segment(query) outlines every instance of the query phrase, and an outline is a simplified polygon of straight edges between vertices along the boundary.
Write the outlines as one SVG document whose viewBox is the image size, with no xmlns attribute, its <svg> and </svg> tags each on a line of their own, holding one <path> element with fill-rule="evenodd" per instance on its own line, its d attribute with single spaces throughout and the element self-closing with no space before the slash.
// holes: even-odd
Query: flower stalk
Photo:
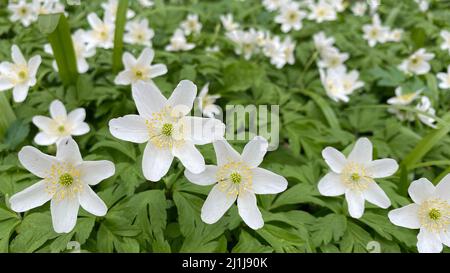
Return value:
<svg viewBox="0 0 450 273">
<path fill-rule="evenodd" d="M 118 6 L 115 25 L 114 41 L 113 58 L 113 64 L 112 66 L 114 74 L 118 72 L 122 69 L 122 63 L 123 41 L 123 37 L 125 28 L 127 11 L 128 7 L 128 0 L 120 0 Z"/>
</svg>

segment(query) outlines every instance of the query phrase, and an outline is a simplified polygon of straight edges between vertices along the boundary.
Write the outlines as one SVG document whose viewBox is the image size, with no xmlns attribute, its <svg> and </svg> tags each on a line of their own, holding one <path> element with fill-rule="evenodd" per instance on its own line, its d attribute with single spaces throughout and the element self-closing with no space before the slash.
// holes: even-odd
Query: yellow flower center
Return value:
<svg viewBox="0 0 450 273">
<path fill-rule="evenodd" d="M 65 132 L 65 127 L 62 125 L 57 128 L 58 132 L 63 133 Z"/>
<path fill-rule="evenodd" d="M 241 183 L 242 179 L 242 176 L 238 173 L 236 172 L 234 172 L 230 174 L 230 178 L 232 183 L 237 184 Z"/>
<path fill-rule="evenodd" d="M 180 136 L 184 128 L 182 124 L 175 126 L 179 121 L 180 117 L 173 112 L 171 107 L 166 107 L 159 112 L 153 113 L 151 118 L 145 121 L 146 123 L 150 138 L 150 142 L 158 148 L 163 149 L 169 149 L 180 146 L 184 144 L 184 140 Z"/>
<path fill-rule="evenodd" d="M 50 170 L 46 176 L 44 180 L 46 183 L 46 191 L 55 198 L 56 201 L 60 201 L 67 198 L 74 199 L 72 198 L 77 198 L 78 194 L 82 191 L 84 186 L 80 178 L 81 175 L 78 169 L 74 167 L 71 163 L 58 163 L 51 166 Z"/>
<path fill-rule="evenodd" d="M 423 202 L 420 206 L 419 211 L 419 219 L 421 226 L 425 228 L 428 232 L 439 233 L 447 230 L 450 225 L 450 206 L 448 202 L 444 200 L 439 198 L 431 199 Z"/>
<path fill-rule="evenodd" d="M 67 187 L 68 186 L 72 185 L 74 180 L 72 176 L 70 174 L 66 173 L 62 175 L 61 175 L 59 179 L 59 183 L 62 185 Z"/>
<path fill-rule="evenodd" d="M 220 190 L 227 193 L 228 195 L 233 196 L 240 194 L 252 189 L 252 182 L 253 174 L 250 168 L 243 162 L 239 161 L 229 161 L 229 162 L 219 167 L 219 169 L 216 175 L 219 187 Z"/>
<path fill-rule="evenodd" d="M 349 162 L 344 168 L 341 173 L 341 181 L 349 188 L 355 190 L 362 191 L 366 189 L 373 180 L 370 176 L 365 167 L 361 164 L 353 162 Z"/>
<path fill-rule="evenodd" d="M 435 208 L 431 209 L 429 213 L 429 217 L 430 219 L 435 221 L 439 220 L 439 219 L 441 216 L 441 212 L 437 209 L 433 209 Z"/>
<path fill-rule="evenodd" d="M 168 137 L 172 135 L 173 129 L 173 125 L 169 123 L 164 123 L 166 124 L 163 124 L 161 132 L 162 132 L 162 134 Z"/>
</svg>

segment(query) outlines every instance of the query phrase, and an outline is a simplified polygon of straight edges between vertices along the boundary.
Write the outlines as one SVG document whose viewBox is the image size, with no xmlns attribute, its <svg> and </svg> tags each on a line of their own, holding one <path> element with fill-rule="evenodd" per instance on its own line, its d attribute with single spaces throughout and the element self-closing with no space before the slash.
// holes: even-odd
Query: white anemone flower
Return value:
<svg viewBox="0 0 450 273">
<path fill-rule="evenodd" d="M 408 191 L 413 203 L 389 212 L 388 216 L 391 222 L 395 225 L 411 229 L 419 229 L 417 248 L 420 253 L 438 253 L 442 251 L 443 245 L 450 246 L 450 175 L 446 175 L 435 187 L 428 179 L 423 178 L 413 181 L 410 185 Z"/>
<path fill-rule="evenodd" d="M 441 45 L 441 49 L 444 50 L 448 50 L 448 51 L 450 55 L 450 32 L 445 30 L 442 30 L 440 33 L 441 38 L 442 36 L 443 41 Z"/>
<path fill-rule="evenodd" d="M 254 53 L 258 52 L 257 40 L 258 36 L 257 38 L 256 32 L 245 31 L 241 30 L 235 30 L 237 31 L 228 32 L 226 35 L 230 40 L 236 44 L 235 51 L 236 55 L 243 55 L 244 59 L 249 60 Z"/>
<path fill-rule="evenodd" d="M 429 61 L 433 59 L 436 55 L 432 53 L 427 53 L 425 49 L 421 48 L 414 53 L 400 64 L 398 68 L 405 73 L 410 74 L 422 75 L 427 73 L 430 71 L 431 67 L 429 63 Z"/>
<path fill-rule="evenodd" d="M 38 19 L 38 15 L 34 9 L 33 4 L 29 3 L 28 4 L 26 0 L 20 0 L 16 3 L 12 1 L 9 1 L 8 8 L 11 12 L 10 20 L 13 22 L 19 21 L 21 22 L 23 26 L 27 27 Z"/>
<path fill-rule="evenodd" d="M 45 14 L 64 13 L 65 9 L 63 4 L 61 4 L 59 0 L 33 0 L 32 5 L 33 3 L 33 8 L 38 15 L 43 14 Z"/>
<path fill-rule="evenodd" d="M 335 8 L 330 4 L 327 1 L 321 0 L 317 3 L 313 3 L 309 5 L 310 12 L 308 16 L 309 21 L 310 20 L 314 20 L 318 23 L 321 23 L 325 21 L 332 21 L 337 19 L 337 16 Z"/>
<path fill-rule="evenodd" d="M 92 57 L 96 54 L 96 50 L 94 47 L 90 47 L 87 39 L 85 31 L 81 29 L 79 29 L 72 35 L 72 39 L 76 58 L 77 62 L 77 69 L 79 73 L 86 73 L 89 69 L 89 65 L 86 59 Z M 49 54 L 53 56 L 53 51 L 50 44 L 44 44 L 44 51 Z M 58 71 L 57 63 L 54 60 L 53 65 L 55 71 Z"/>
<path fill-rule="evenodd" d="M 170 39 L 170 44 L 165 47 L 166 52 L 167 51 L 187 51 L 191 50 L 195 48 L 195 44 L 191 43 L 188 43 L 184 34 L 183 30 L 179 29 L 177 29 L 174 33 L 172 37 Z"/>
<path fill-rule="evenodd" d="M 221 14 L 220 19 L 223 26 L 226 31 L 229 32 L 236 30 L 239 28 L 239 24 L 235 22 L 234 23 L 233 15 L 230 13 L 226 13 L 228 14 L 222 15 Z"/>
<path fill-rule="evenodd" d="M 154 6 L 154 1 L 150 0 L 138 0 L 138 2 L 139 2 L 141 6 L 146 7 L 150 7 Z"/>
<path fill-rule="evenodd" d="M 302 21 L 306 16 L 305 12 L 299 9 L 299 4 L 295 2 L 291 2 L 282 6 L 279 13 L 275 18 L 275 22 L 279 24 L 281 24 L 281 30 L 285 33 L 286 33 L 292 30 L 299 30 L 303 27 Z"/>
<path fill-rule="evenodd" d="M 431 102 L 429 98 L 425 96 L 422 96 L 419 103 L 416 105 L 416 109 L 423 112 L 427 113 L 429 115 L 419 114 L 418 113 L 418 117 L 421 122 L 428 126 L 432 128 L 436 128 L 435 122 L 436 122 L 435 118 L 432 117 L 435 116 L 435 110 L 432 106 Z"/>
<path fill-rule="evenodd" d="M 212 118 L 221 113 L 221 108 L 218 106 L 214 104 L 216 100 L 220 98 L 222 96 L 218 95 L 210 95 L 208 94 L 209 90 L 209 83 L 208 83 L 203 86 L 203 87 L 200 92 L 196 100 L 197 100 L 197 105 L 202 114 L 207 117 Z"/>
<path fill-rule="evenodd" d="M 24 101 L 28 94 L 29 88 L 36 84 L 36 76 L 37 72 L 42 60 L 40 55 L 34 55 L 28 62 L 24 57 L 20 49 L 17 45 L 13 45 L 11 49 L 11 54 L 13 63 L 8 62 L 4 62 L 0 63 L 0 91 L 4 91 L 13 88 L 13 95 L 14 101 L 19 103 Z"/>
<path fill-rule="evenodd" d="M 344 88 L 343 83 L 340 77 L 342 75 L 338 72 L 341 70 L 327 69 L 319 69 L 320 77 L 323 86 L 328 97 L 337 102 L 341 101 L 345 102 L 349 101 L 348 93 L 346 93 Z"/>
<path fill-rule="evenodd" d="M 95 13 L 90 13 L 87 17 L 88 22 L 92 30 L 87 31 L 86 36 L 90 46 L 95 47 L 101 47 L 99 48 L 109 49 L 113 48 L 114 31 L 115 27 L 112 17 L 105 13 L 103 22 Z"/>
<path fill-rule="evenodd" d="M 154 53 L 153 49 L 146 47 L 137 59 L 129 52 L 125 52 L 122 58 L 124 66 L 124 70 L 119 73 L 115 79 L 115 84 L 120 85 L 133 85 L 140 81 L 143 81 L 154 85 L 153 78 L 163 75 L 167 73 L 167 69 L 166 65 L 162 64 L 151 64 L 154 58 Z"/>
<path fill-rule="evenodd" d="M 394 42 L 400 42 L 403 36 L 404 30 L 402 29 L 393 29 L 393 30 L 388 32 L 388 34 L 387 41 Z"/>
<path fill-rule="evenodd" d="M 318 52 L 322 55 L 326 54 L 329 51 L 336 51 L 337 49 L 333 46 L 336 40 L 332 37 L 327 37 L 323 31 L 316 33 L 313 37 L 314 44 Z"/>
<path fill-rule="evenodd" d="M 381 21 L 378 14 L 374 14 L 372 18 L 372 24 L 368 24 L 363 26 L 363 31 L 364 33 L 363 38 L 368 41 L 368 43 L 370 47 L 374 47 L 377 43 L 384 43 L 388 40 L 390 32 L 389 33 L 389 28 L 381 25 Z"/>
<path fill-rule="evenodd" d="M 352 13 L 356 16 L 364 16 L 367 10 L 367 4 L 364 2 L 356 2 L 351 8 Z"/>
<path fill-rule="evenodd" d="M 447 68 L 447 73 L 443 73 L 443 72 L 437 74 L 437 78 L 440 80 L 439 87 L 439 88 L 444 89 L 450 89 L 450 64 Z"/>
<path fill-rule="evenodd" d="M 290 0 L 263 0 L 262 3 L 265 8 L 269 11 L 275 11 L 279 9 L 280 9 L 287 4 Z"/>
<path fill-rule="evenodd" d="M 329 48 L 329 49 L 325 51 L 321 54 L 321 58 L 318 62 L 318 66 L 321 68 L 335 69 L 339 69 L 343 68 L 344 64 L 344 62 L 348 60 L 349 58 L 349 54 L 344 52 L 345 53 L 339 52 L 339 50 L 335 48 Z"/>
<path fill-rule="evenodd" d="M 371 141 L 366 138 L 360 138 L 355 144 L 353 149 L 347 157 L 333 147 L 327 147 L 322 151 L 322 155 L 328 165 L 332 170 L 321 179 L 318 185 L 319 192 L 325 196 L 337 196 L 345 194 L 346 199 L 350 216 L 354 218 L 361 218 L 364 212 L 366 200 L 375 205 L 382 208 L 388 208 L 391 204 L 389 199 L 381 187 L 376 183 L 374 179 L 387 177 L 392 175 L 398 170 L 398 165 L 396 161 L 388 158 L 384 159 L 372 160 L 372 154 L 373 150 Z"/>
<path fill-rule="evenodd" d="M 183 30 L 185 35 L 195 34 L 199 34 L 202 28 L 202 24 L 199 21 L 198 15 L 196 14 L 189 14 L 186 19 L 186 20 L 181 23 L 180 26 Z"/>
<path fill-rule="evenodd" d="M 213 143 L 217 160 L 217 165 L 207 165 L 205 171 L 198 174 L 193 173 L 188 170 L 185 171 L 185 175 L 190 182 L 200 185 L 214 185 L 201 209 L 201 218 L 205 223 L 210 224 L 216 223 L 237 200 L 238 211 L 244 222 L 252 229 L 258 229 L 263 227 L 264 221 L 257 205 L 256 194 L 274 194 L 282 192 L 287 189 L 288 181 L 283 177 L 267 170 L 258 167 L 262 162 L 268 147 L 268 141 L 262 137 L 257 136 L 248 143 L 241 154 L 234 150 L 226 140 L 219 140 Z"/>
<path fill-rule="evenodd" d="M 150 84 L 140 82 L 132 87 L 132 93 L 139 115 L 130 115 L 110 120 L 109 125 L 111 134 L 117 138 L 136 143 L 147 143 L 144 153 L 142 162 L 143 174 L 150 181 L 158 181 L 167 173 L 174 158 L 178 158 L 186 169 L 194 173 L 199 173 L 205 170 L 205 163 L 202 155 L 195 146 L 210 143 L 223 137 L 225 130 L 225 125 L 217 119 L 211 118 L 192 117 L 188 115 L 193 106 L 197 91 L 195 84 L 187 80 L 183 80 L 176 87 L 169 99 L 165 98 L 159 90 Z"/>
<path fill-rule="evenodd" d="M 106 2 L 101 4 L 101 6 L 104 10 L 106 15 L 107 13 L 108 15 L 112 21 L 115 21 L 116 20 L 118 8 L 119 0 L 109 0 Z M 133 18 L 135 16 L 135 12 L 132 10 L 128 9 L 126 14 L 126 18 L 129 19 Z"/>
<path fill-rule="evenodd" d="M 418 97 L 421 92 L 421 90 L 416 91 L 414 92 L 404 93 L 402 89 L 402 87 L 397 87 L 395 90 L 395 97 L 389 98 L 387 101 L 388 104 L 393 105 L 399 105 L 403 106 L 410 105 L 414 100 L 418 98 Z"/>
<path fill-rule="evenodd" d="M 68 113 L 63 103 L 58 100 L 54 100 L 50 105 L 50 113 L 51 117 L 41 116 L 34 116 L 32 120 L 33 124 L 39 128 L 40 132 L 35 136 L 34 141 L 39 145 L 47 146 L 54 144 L 58 144 L 64 139 L 68 137 L 84 135 L 90 131 L 89 125 L 84 122 L 86 115 L 85 109 L 82 108 L 78 108 Z"/>
<path fill-rule="evenodd" d="M 57 146 L 57 150 L 56 157 L 47 155 L 35 148 L 30 146 L 26 146 L 19 152 L 18 156 L 21 163 L 26 169 L 43 180 L 36 183 L 20 192 L 13 195 L 10 199 L 11 209 L 17 212 L 24 212 L 42 205 L 51 200 L 50 207 L 54 232 L 61 233 L 69 233 L 75 226 L 80 205 L 85 210 L 97 216 L 104 216 L 107 211 L 107 206 L 90 187 L 96 185 L 101 181 L 110 177 L 115 174 L 115 168 L 113 163 L 109 161 L 83 161 L 79 148 L 76 142 L 68 137 Z"/>
<path fill-rule="evenodd" d="M 154 31 L 149 26 L 148 19 L 143 19 L 141 20 L 136 20 L 128 22 L 125 27 L 126 32 L 124 35 L 124 42 L 129 43 L 127 44 L 141 45 L 149 47 L 153 46 L 151 41 L 154 36 Z"/>
</svg>

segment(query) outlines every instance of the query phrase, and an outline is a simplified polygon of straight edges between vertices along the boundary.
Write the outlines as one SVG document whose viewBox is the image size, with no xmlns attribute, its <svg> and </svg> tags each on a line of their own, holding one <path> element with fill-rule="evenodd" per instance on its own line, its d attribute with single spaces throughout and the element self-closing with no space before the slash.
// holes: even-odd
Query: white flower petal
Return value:
<svg viewBox="0 0 450 273">
<path fill-rule="evenodd" d="M 429 180 L 425 178 L 421 178 L 421 179 L 416 180 L 411 183 L 408 189 L 408 192 L 411 198 L 415 203 L 420 204 L 424 201 L 426 200 L 433 195 L 435 191 L 435 187 Z"/>
<path fill-rule="evenodd" d="M 66 109 L 64 105 L 61 101 L 57 100 L 55 100 L 51 103 L 50 108 L 50 113 L 52 118 L 56 120 L 66 120 L 67 118 L 67 113 Z"/>
<path fill-rule="evenodd" d="M 34 141 L 37 144 L 43 146 L 48 146 L 56 143 L 58 139 L 58 136 L 48 135 L 48 134 L 44 132 L 40 132 L 35 136 Z"/>
<path fill-rule="evenodd" d="M 119 73 L 114 80 L 114 83 L 117 85 L 130 85 L 132 82 L 133 77 L 133 73 L 131 71 L 127 70 Z"/>
<path fill-rule="evenodd" d="M 8 90 L 13 88 L 14 86 L 13 82 L 9 78 L 0 76 L 0 91 L 3 91 Z"/>
<path fill-rule="evenodd" d="M 23 212 L 40 206 L 44 204 L 52 198 L 52 195 L 48 194 L 47 189 L 46 191 L 47 184 L 45 180 L 40 180 L 42 181 L 36 183 L 29 187 L 15 194 L 11 197 L 9 201 L 11 205 L 11 209 L 16 212 Z"/>
<path fill-rule="evenodd" d="M 14 63 L 17 64 L 26 65 L 27 63 L 27 62 L 24 57 L 20 49 L 17 45 L 13 44 L 11 50 L 11 56 Z"/>
<path fill-rule="evenodd" d="M 201 210 L 201 218 L 205 223 L 210 224 L 216 223 L 225 213 L 232 205 L 236 199 L 236 195 L 230 195 L 225 192 L 220 190 L 220 185 L 215 185 L 212 189 L 204 203 Z"/>
<path fill-rule="evenodd" d="M 79 203 L 82 207 L 82 208 L 96 216 L 103 216 L 105 215 L 107 211 L 107 207 L 101 198 L 87 185 L 83 188 L 85 189 L 80 193 L 79 198 Z"/>
<path fill-rule="evenodd" d="M 77 127 L 72 128 L 71 133 L 71 135 L 78 136 L 86 134 L 90 131 L 90 128 L 88 124 L 84 122 L 81 123 L 76 126 Z"/>
<path fill-rule="evenodd" d="M 137 115 L 128 115 L 126 116 L 110 120 L 109 125 L 110 131 L 113 136 L 119 139 L 128 141 L 136 143 L 143 143 L 149 141 L 149 132 L 147 127 L 146 122 L 143 118 Z"/>
<path fill-rule="evenodd" d="M 80 123 L 84 121 L 86 117 L 86 112 L 84 108 L 77 108 L 69 113 L 67 119 L 71 124 L 76 124 Z"/>
<path fill-rule="evenodd" d="M 231 161 L 241 161 L 242 159 L 240 154 L 225 140 L 218 140 L 214 142 L 213 143 L 214 149 L 216 154 L 217 162 L 217 166 L 221 166 Z"/>
<path fill-rule="evenodd" d="M 51 131 L 55 124 L 55 123 L 51 118 L 43 116 L 34 116 L 32 120 L 33 124 L 41 130 L 45 132 L 47 132 Z"/>
<path fill-rule="evenodd" d="M 64 138 L 57 146 L 57 150 L 56 157 L 58 160 L 76 165 L 80 164 L 82 161 L 82 157 L 77 143 L 71 138 Z"/>
<path fill-rule="evenodd" d="M 266 139 L 260 136 L 257 136 L 247 143 L 243 150 L 242 155 L 242 159 L 250 168 L 254 168 L 259 166 L 262 162 L 267 151 L 268 147 L 268 143 Z"/>
<path fill-rule="evenodd" d="M 154 182 L 159 181 L 162 177 L 166 175 L 170 167 L 173 160 L 173 156 L 170 150 L 166 149 L 160 149 L 155 147 L 150 141 L 145 148 L 142 163 L 144 177 L 149 180 Z"/>
<path fill-rule="evenodd" d="M 435 190 L 435 194 L 439 197 L 445 200 L 450 200 L 450 174 L 447 174 L 436 186 Z"/>
<path fill-rule="evenodd" d="M 13 98 L 16 103 L 20 103 L 24 101 L 28 95 L 29 87 L 27 84 L 18 84 L 20 85 L 16 85 L 13 90 Z"/>
<path fill-rule="evenodd" d="M 138 58 L 137 61 L 136 66 L 147 66 L 152 63 L 154 56 L 154 52 L 152 48 L 146 47 L 142 52 Z"/>
<path fill-rule="evenodd" d="M 204 186 L 211 185 L 217 182 L 217 178 L 216 176 L 218 169 L 218 167 L 213 165 L 206 165 L 205 169 L 202 173 L 195 174 L 186 169 L 184 173 L 184 174 L 189 181 L 195 184 Z"/>
<path fill-rule="evenodd" d="M 193 143 L 187 142 L 185 144 L 178 147 L 174 147 L 172 151 L 174 156 L 178 158 L 186 169 L 193 173 L 202 173 L 205 169 L 205 162 L 203 157 L 201 153 L 196 148 Z"/>
<path fill-rule="evenodd" d="M 105 160 L 100 161 L 84 161 L 77 166 L 77 167 L 80 172 L 80 179 L 85 183 L 91 185 L 95 185 L 104 180 L 114 175 L 115 171 L 115 167 L 113 162 Z"/>
<path fill-rule="evenodd" d="M 375 182 L 370 182 L 372 183 L 369 183 L 368 187 L 363 193 L 364 198 L 369 202 L 384 209 L 389 207 L 391 204 L 390 200 L 381 187 Z"/>
<path fill-rule="evenodd" d="M 183 124 L 183 128 L 191 141 L 196 145 L 202 145 L 207 144 L 219 139 L 222 139 L 225 133 L 225 126 L 220 120 L 211 118 L 207 118 L 188 116 L 182 117 L 181 124 Z"/>
<path fill-rule="evenodd" d="M 27 147 L 22 148 L 18 155 L 19 160 L 24 167 L 29 171 L 35 175 L 41 178 L 46 178 L 50 169 L 54 165 L 58 163 L 57 159 L 55 157 L 47 155 L 35 148 L 30 146 L 25 146 Z"/>
<path fill-rule="evenodd" d="M 336 173 L 340 173 L 345 166 L 345 165 L 347 161 L 345 157 L 341 152 L 336 149 L 332 147 L 327 147 L 322 151 L 322 155 L 325 161 L 332 171 Z"/>
<path fill-rule="evenodd" d="M 432 233 L 423 228 L 421 228 L 417 238 L 418 239 L 417 246 L 419 253 L 439 253 L 443 250 L 443 246 L 437 234 Z"/>
<path fill-rule="evenodd" d="M 129 52 L 125 52 L 122 56 L 122 61 L 126 70 L 130 70 L 132 68 L 136 65 L 137 61 L 134 56 L 130 53 Z"/>
<path fill-rule="evenodd" d="M 364 198 L 362 193 L 351 190 L 348 190 L 345 194 L 348 206 L 348 210 L 351 217 L 356 218 L 361 218 L 364 212 L 365 202 Z"/>
<path fill-rule="evenodd" d="M 418 205 L 414 203 L 408 205 L 401 208 L 395 209 L 389 212 L 388 216 L 391 222 L 396 225 L 399 226 L 412 229 L 417 229 L 421 226 L 419 218 L 419 205 Z"/>
<path fill-rule="evenodd" d="M 367 169 L 371 175 L 372 178 L 380 178 L 387 177 L 392 175 L 398 170 L 398 166 L 397 162 L 393 159 L 385 158 L 387 159 L 383 159 L 375 160 L 371 162 L 367 165 Z"/>
<path fill-rule="evenodd" d="M 56 233 L 69 233 L 74 228 L 76 224 L 79 207 L 79 203 L 78 198 L 66 198 L 61 200 L 57 199 L 51 199 L 51 211 L 53 227 Z"/>
<path fill-rule="evenodd" d="M 151 118 L 153 113 L 161 111 L 165 105 L 167 100 L 162 94 L 158 88 L 152 83 L 148 83 L 140 81 L 136 84 L 132 86 L 132 95 L 138 111 L 141 116 L 147 119 Z"/>
<path fill-rule="evenodd" d="M 42 61 L 41 56 L 37 55 L 31 58 L 28 63 L 29 77 L 35 78 L 39 67 Z"/>
<path fill-rule="evenodd" d="M 153 78 L 163 75 L 167 73 L 167 69 L 166 65 L 162 64 L 154 64 L 156 65 L 152 65 L 150 69 L 150 77 Z"/>
<path fill-rule="evenodd" d="M 251 169 L 253 174 L 252 179 L 253 183 L 252 186 L 253 192 L 257 194 L 274 194 L 279 193 L 285 191 L 288 185 L 287 180 L 283 177 L 270 171 L 260 168 Z"/>
<path fill-rule="evenodd" d="M 244 192 L 246 193 L 241 193 L 238 197 L 237 201 L 238 211 L 244 222 L 251 228 L 256 230 L 263 227 L 264 223 L 261 213 L 257 205 L 257 202 L 255 194 L 250 192 Z"/>
<path fill-rule="evenodd" d="M 362 163 L 367 163 L 372 161 L 372 153 L 373 151 L 372 144 L 369 139 L 365 138 L 362 138 L 358 139 L 353 148 L 348 158 L 348 160 L 355 162 Z"/>
<path fill-rule="evenodd" d="M 333 172 L 330 172 L 324 176 L 319 182 L 318 185 L 318 189 L 321 194 L 325 196 L 337 196 L 341 195 L 345 193 L 346 189 L 345 185 L 342 183 L 340 175 Z"/>
<path fill-rule="evenodd" d="M 168 106 L 172 106 L 176 112 L 185 115 L 191 111 L 196 95 L 197 91 L 197 87 L 192 81 L 186 80 L 182 80 L 177 86 L 168 100 L 167 103 Z"/>
</svg>

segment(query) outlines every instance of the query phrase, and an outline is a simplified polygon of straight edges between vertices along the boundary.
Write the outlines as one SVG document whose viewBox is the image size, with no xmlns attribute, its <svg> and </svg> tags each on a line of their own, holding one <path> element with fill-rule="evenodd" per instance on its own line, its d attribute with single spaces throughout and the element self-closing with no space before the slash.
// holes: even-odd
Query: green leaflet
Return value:
<svg viewBox="0 0 450 273">
<path fill-rule="evenodd" d="M 6 96 L 4 92 L 0 92 L 0 109 L 2 109 L 2 113 L 0 115 L 0 141 L 4 140 L 5 134 L 5 133 L 13 121 L 16 119 L 14 111 L 13 111 L 9 101 Z"/>
<path fill-rule="evenodd" d="M 306 90 L 303 90 L 300 92 L 307 96 L 314 100 L 314 101 L 319 107 L 323 113 L 328 123 L 332 129 L 340 130 L 341 129 L 338 118 L 337 117 L 335 113 L 328 103 L 319 95 L 310 91 Z"/>
<path fill-rule="evenodd" d="M 123 38 L 125 26 L 127 20 L 126 16 L 128 7 L 128 0 L 121 0 L 118 4 L 116 19 L 115 26 L 114 40 L 113 57 L 112 68 L 114 73 L 119 72 L 122 68 L 122 64 L 123 42 Z"/>
<path fill-rule="evenodd" d="M 75 84 L 78 76 L 77 63 L 73 44 L 69 25 L 64 14 L 61 13 L 57 14 L 39 15 L 38 25 L 41 32 L 46 35 L 51 46 L 58 68 L 58 72 L 62 82 L 66 86 Z"/>
</svg>

